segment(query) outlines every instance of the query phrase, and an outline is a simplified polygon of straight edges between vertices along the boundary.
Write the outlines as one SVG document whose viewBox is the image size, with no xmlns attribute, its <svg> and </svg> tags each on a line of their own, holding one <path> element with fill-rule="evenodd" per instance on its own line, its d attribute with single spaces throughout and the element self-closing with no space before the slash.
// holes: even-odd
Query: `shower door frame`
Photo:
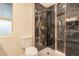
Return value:
<svg viewBox="0 0 79 59">
<path fill-rule="evenodd" d="M 57 5 L 59 4 L 55 4 L 55 51 L 62 52 L 57 49 L 58 48 L 57 45 L 57 38 L 58 40 L 57 35 L 57 20 L 58 22 L 57 15 Z M 64 39 L 65 37 L 64 42 L 64 50 L 63 48 L 64 52 L 65 53 L 61 52 L 65 55 L 66 55 L 66 21 L 65 23 L 65 27 L 64 36 L 65 34 Z M 66 20 L 66 7 L 65 8 L 65 16 L 64 14 L 65 18 L 64 20 Z M 66 2 L 65 5 L 66 6 Z"/>
</svg>

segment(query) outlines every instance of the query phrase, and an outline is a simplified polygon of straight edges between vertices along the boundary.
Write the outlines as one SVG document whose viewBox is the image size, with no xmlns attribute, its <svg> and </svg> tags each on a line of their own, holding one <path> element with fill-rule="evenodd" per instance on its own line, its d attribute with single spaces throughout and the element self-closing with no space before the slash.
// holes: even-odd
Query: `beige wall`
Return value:
<svg viewBox="0 0 79 59">
<path fill-rule="evenodd" d="M 14 34 L 21 36 L 25 36 L 23 35 L 28 36 L 32 36 L 32 27 L 33 15 L 33 11 L 34 7 L 33 9 L 33 4 L 28 4 L 30 3 L 25 4 L 23 3 L 21 4 L 14 4 L 14 10 L 13 8 L 14 14 L 14 26 L 15 26 L 14 30 Z"/>
<path fill-rule="evenodd" d="M 13 56 L 18 55 L 22 55 L 23 53 L 23 51 L 19 43 L 19 41 L 17 37 L 11 36 L 7 36 L 5 37 L 0 37 L 0 44 L 3 49 L 5 53 L 5 55 Z M 3 52 L 3 54 L 4 54 L 4 53 Z"/>
<path fill-rule="evenodd" d="M 25 36 L 25 37 L 31 37 L 30 41 L 32 42 L 31 44 L 27 39 L 28 42 L 25 42 L 27 46 L 29 44 L 29 46 L 32 46 L 34 41 L 33 39 L 34 37 L 33 31 L 34 31 L 34 4 L 33 3 L 21 3 L 21 4 L 14 4 L 14 9 L 13 10 L 14 11 L 14 26 L 16 27 L 14 28 L 14 33 L 15 35 L 18 35 L 21 40 L 21 37 L 24 37 Z M 29 43 L 30 43 L 30 44 Z"/>
<path fill-rule="evenodd" d="M 34 4 L 26 4 L 28 3 L 24 4 L 25 3 L 21 4 L 17 3 L 16 5 L 14 2 L 13 7 L 13 35 L 9 36 L 6 36 L 0 37 L 0 44 L 5 51 L 6 54 L 9 55 L 22 55 L 23 54 L 23 50 L 22 49 L 20 37 L 25 36 L 30 36 L 33 38 L 31 39 L 32 43 L 31 42 L 32 46 L 34 41 L 33 39 L 34 37 L 33 33 L 34 31 L 33 30 L 35 29 L 31 29 L 35 27 L 31 25 L 34 25 L 33 19 L 34 21 Z M 26 43 L 28 43 L 27 41 Z"/>
</svg>

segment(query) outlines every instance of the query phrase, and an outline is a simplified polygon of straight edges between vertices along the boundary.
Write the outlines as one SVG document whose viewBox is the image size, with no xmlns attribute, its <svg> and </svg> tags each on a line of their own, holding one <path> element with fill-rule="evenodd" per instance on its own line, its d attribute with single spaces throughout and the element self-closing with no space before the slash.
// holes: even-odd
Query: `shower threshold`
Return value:
<svg viewBox="0 0 79 59">
<path fill-rule="evenodd" d="M 57 51 L 54 50 L 48 47 L 45 48 L 39 51 L 39 56 L 65 56 L 65 54 L 61 52 Z"/>
</svg>

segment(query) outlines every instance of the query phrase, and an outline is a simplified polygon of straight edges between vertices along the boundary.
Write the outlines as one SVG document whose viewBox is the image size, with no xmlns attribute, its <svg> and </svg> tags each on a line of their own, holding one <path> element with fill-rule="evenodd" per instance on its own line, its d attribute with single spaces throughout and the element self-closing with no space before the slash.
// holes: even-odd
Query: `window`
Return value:
<svg viewBox="0 0 79 59">
<path fill-rule="evenodd" d="M 0 3 L 0 36 L 8 35 L 12 34 L 12 4 L 10 3 Z"/>
</svg>

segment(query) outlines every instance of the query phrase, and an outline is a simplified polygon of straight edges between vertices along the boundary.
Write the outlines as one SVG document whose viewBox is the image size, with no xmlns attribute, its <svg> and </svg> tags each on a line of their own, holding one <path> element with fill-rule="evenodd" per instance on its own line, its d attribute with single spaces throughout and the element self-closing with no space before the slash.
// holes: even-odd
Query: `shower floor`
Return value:
<svg viewBox="0 0 79 59">
<path fill-rule="evenodd" d="M 58 51 L 54 51 L 54 50 L 48 47 L 44 48 L 44 49 L 39 51 L 39 56 L 64 56 L 66 55 Z"/>
</svg>

